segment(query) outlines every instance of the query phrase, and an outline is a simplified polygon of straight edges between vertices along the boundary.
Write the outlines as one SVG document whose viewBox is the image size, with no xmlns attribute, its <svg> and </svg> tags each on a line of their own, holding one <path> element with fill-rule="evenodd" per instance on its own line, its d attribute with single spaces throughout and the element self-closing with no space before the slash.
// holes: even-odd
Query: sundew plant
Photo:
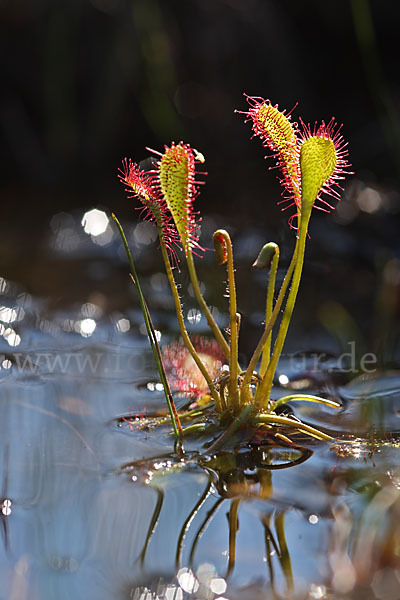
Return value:
<svg viewBox="0 0 400 600">
<path fill-rule="evenodd" d="M 265 324 L 258 343 L 247 365 L 240 364 L 238 358 L 240 315 L 237 311 L 234 257 L 231 239 L 227 230 L 219 229 L 214 233 L 213 239 L 217 264 L 226 265 L 229 296 L 229 333 L 221 330 L 203 296 L 196 271 L 195 256 L 200 257 L 204 251 L 199 242 L 201 218 L 195 204 L 205 173 L 198 169 L 204 162 L 204 156 L 186 143 L 172 143 L 161 153 L 156 152 L 157 160 L 150 171 L 144 171 L 133 161 L 125 159 L 118 175 L 130 196 L 141 202 L 143 219 L 152 222 L 158 231 L 159 244 L 174 302 L 184 350 L 181 357 L 191 357 L 207 391 L 195 406 L 177 414 L 163 365 L 163 355 L 158 348 L 148 309 L 141 292 L 139 282 L 130 256 L 132 275 L 138 289 L 149 335 L 170 409 L 170 416 L 177 438 L 193 433 L 218 433 L 211 446 L 221 445 L 240 428 L 257 428 L 290 443 L 284 432 L 297 430 L 319 439 L 332 439 L 328 435 L 292 417 L 281 414 L 277 409 L 289 401 L 311 401 L 338 408 L 338 403 L 321 397 L 299 394 L 273 400 L 273 381 L 297 298 L 302 272 L 310 218 L 314 209 L 329 212 L 342 191 L 340 184 L 349 170 L 347 145 L 335 120 L 311 127 L 301 120 L 297 123 L 292 122 L 291 115 L 261 98 L 247 97 L 250 109 L 242 113 L 251 124 L 254 134 L 270 152 L 279 170 L 283 192 L 282 207 L 294 210 L 288 221 L 296 239 L 292 258 L 280 289 L 275 289 L 280 250 L 277 244 L 271 241 L 263 247 L 253 265 L 257 269 L 269 269 L 269 274 L 265 310 Z M 204 347 L 191 337 L 186 328 L 180 297 L 174 277 L 174 269 L 179 263 L 181 255 L 186 264 L 197 301 L 215 340 L 224 367 L 216 372 Z M 178 356 L 175 345 L 174 356 Z"/>
</svg>

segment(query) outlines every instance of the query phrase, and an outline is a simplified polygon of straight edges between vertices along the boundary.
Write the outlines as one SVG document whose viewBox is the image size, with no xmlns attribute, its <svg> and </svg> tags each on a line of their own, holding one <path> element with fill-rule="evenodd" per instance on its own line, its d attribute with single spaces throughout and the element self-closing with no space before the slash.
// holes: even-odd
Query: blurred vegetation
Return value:
<svg viewBox="0 0 400 600">
<path fill-rule="evenodd" d="M 232 212 L 247 213 L 244 199 L 250 198 L 276 221 L 276 211 L 265 207 L 264 181 L 259 150 L 248 142 L 248 133 L 232 110 L 245 107 L 241 93 L 261 94 L 290 109 L 297 100 L 301 103 L 294 116 L 328 118 L 333 114 L 345 124 L 346 137 L 351 140 L 351 152 L 357 173 L 365 173 L 378 180 L 395 180 L 398 149 L 398 85 L 396 55 L 399 7 L 393 2 L 382 11 L 378 2 L 364 0 L 293 3 L 268 0 L 173 0 L 166 3 L 158 0 L 4 0 L 0 12 L 1 35 L 0 39 L 3 88 L 0 107 L 2 187 L 44 194 L 41 206 L 34 209 L 53 212 L 71 203 L 104 202 L 110 192 L 118 199 L 114 174 L 122 156 L 133 155 L 138 161 L 146 157 L 145 145 L 160 148 L 165 143 L 183 138 L 202 151 L 207 159 L 210 189 L 202 201 Z M 278 185 L 270 190 L 273 196 L 279 196 Z M 29 201 L 24 202 L 24 210 L 32 212 Z"/>
<path fill-rule="evenodd" d="M 303 287 L 318 306 L 329 297 L 363 320 L 374 308 L 375 291 L 386 262 L 399 259 L 399 98 L 400 90 L 397 63 L 399 4 L 368 0 L 310 0 L 299 2 L 264 0 L 5 0 L 0 5 L 0 58 L 2 77 L 0 96 L 0 155 L 2 211 L 0 222 L 0 268 L 3 275 L 27 280 L 20 272 L 29 252 L 31 266 L 43 259 L 38 240 L 49 235 L 49 222 L 53 214 L 96 207 L 114 210 L 122 220 L 136 220 L 136 215 L 117 182 L 116 171 L 125 155 L 139 162 L 149 157 L 145 146 L 160 150 L 165 142 L 184 140 L 205 154 L 208 177 L 197 204 L 203 215 L 222 214 L 234 237 L 237 256 L 253 261 L 264 241 L 275 240 L 283 249 L 283 262 L 290 254 L 294 236 L 276 205 L 281 193 L 279 182 L 265 175 L 266 167 L 259 146 L 249 140 L 250 129 L 233 110 L 246 108 L 243 92 L 268 98 L 289 110 L 299 101 L 293 118 L 327 120 L 333 115 L 343 124 L 355 175 L 350 181 L 343 201 L 331 216 L 314 214 Z M 241 310 L 253 311 L 251 299 Z M 314 314 L 304 316 L 315 324 Z M 240 237 L 246 226 L 249 235 Z"/>
</svg>

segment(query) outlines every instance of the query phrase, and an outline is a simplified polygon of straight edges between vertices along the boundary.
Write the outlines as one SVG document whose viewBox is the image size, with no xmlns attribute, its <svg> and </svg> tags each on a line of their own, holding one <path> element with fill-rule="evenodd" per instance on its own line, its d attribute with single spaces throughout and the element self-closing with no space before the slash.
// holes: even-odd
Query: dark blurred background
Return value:
<svg viewBox="0 0 400 600">
<path fill-rule="evenodd" d="M 356 311 L 359 318 L 381 304 L 390 314 L 391 323 L 397 323 L 399 276 L 400 153 L 398 39 L 400 4 L 383 0 L 308 0 L 304 2 L 261 0 L 2 0 L 0 46 L 1 76 L 0 109 L 1 203 L 0 274 L 22 281 L 35 294 L 61 295 L 59 269 L 42 267 L 45 253 L 51 262 L 48 243 L 55 226 L 54 215 L 81 214 L 92 208 L 116 212 L 123 221 L 138 219 L 115 176 L 124 155 L 138 162 L 149 156 L 145 146 L 160 150 L 169 141 L 186 141 L 206 155 L 207 182 L 198 201 L 198 208 L 237 235 L 237 252 L 247 258 L 268 236 L 292 249 L 293 235 L 276 204 L 281 192 L 274 172 L 269 174 L 260 141 L 250 139 L 250 127 L 234 109 L 247 110 L 243 93 L 267 98 L 289 110 L 298 102 L 293 118 L 312 122 L 336 116 L 349 143 L 351 161 L 356 175 L 346 180 L 346 193 L 336 212 L 329 216 L 316 215 L 311 226 L 308 271 L 314 274 L 311 293 L 318 294 L 320 280 L 326 281 L 326 295 Z"/>
</svg>

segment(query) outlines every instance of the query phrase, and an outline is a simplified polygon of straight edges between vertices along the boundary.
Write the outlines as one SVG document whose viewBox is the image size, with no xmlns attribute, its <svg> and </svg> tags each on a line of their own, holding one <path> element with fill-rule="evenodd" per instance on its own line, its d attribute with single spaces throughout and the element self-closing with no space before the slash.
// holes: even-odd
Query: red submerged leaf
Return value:
<svg viewBox="0 0 400 600">
<path fill-rule="evenodd" d="M 172 389 L 179 392 L 184 395 L 196 399 L 209 392 L 208 387 L 205 380 L 186 347 L 180 342 L 175 342 L 162 348 L 163 359 L 170 384 Z M 193 344 L 202 361 L 206 366 L 208 372 L 211 378 L 215 379 L 221 371 L 222 366 L 226 363 L 226 359 L 219 345 L 216 341 L 203 337 L 193 338 Z"/>
</svg>

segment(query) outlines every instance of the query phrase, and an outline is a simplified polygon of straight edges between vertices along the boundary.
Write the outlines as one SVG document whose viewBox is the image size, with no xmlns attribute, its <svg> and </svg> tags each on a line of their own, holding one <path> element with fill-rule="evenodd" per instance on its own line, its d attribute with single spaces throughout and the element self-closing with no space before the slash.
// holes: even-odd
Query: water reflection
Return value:
<svg viewBox="0 0 400 600">
<path fill-rule="evenodd" d="M 276 503 L 269 504 L 273 496 L 272 472 L 302 464 L 313 455 L 310 449 L 298 447 L 240 447 L 234 452 L 221 452 L 212 456 L 192 454 L 188 459 L 177 460 L 174 456 L 166 456 L 155 461 L 139 461 L 125 465 L 122 469 L 136 485 L 139 481 L 155 490 L 157 497 L 153 513 L 143 545 L 138 557 L 142 569 L 146 570 L 148 555 L 152 541 L 157 535 L 157 530 L 165 528 L 164 521 L 171 516 L 167 495 L 178 472 L 197 473 L 197 483 L 202 469 L 205 486 L 196 493 L 197 498 L 180 525 L 176 522 L 178 530 L 171 537 L 163 531 L 163 539 L 176 539 L 175 549 L 169 544 L 169 553 L 175 555 L 175 567 L 179 584 L 185 591 L 179 576 L 184 575 L 183 582 L 198 583 L 198 571 L 202 564 L 201 557 L 205 548 L 203 538 L 207 539 L 206 548 L 216 536 L 214 529 L 216 524 L 219 539 L 227 537 L 221 532 L 221 516 L 225 511 L 228 521 L 228 535 L 226 545 L 217 544 L 220 548 L 220 557 L 213 551 L 208 550 L 208 557 L 213 556 L 216 564 L 212 567 L 215 575 L 209 580 L 208 593 L 221 594 L 226 591 L 227 581 L 234 573 L 237 563 L 243 559 L 244 549 L 237 547 L 239 519 L 248 520 L 247 511 L 253 512 L 252 507 L 253 500 L 261 500 L 264 504 L 257 513 L 264 548 L 257 560 L 263 569 L 267 568 L 269 582 L 273 590 L 277 579 L 281 589 L 283 584 L 288 593 L 293 592 L 293 574 L 285 531 L 285 514 L 291 507 L 278 507 Z M 314 514 L 308 521 L 315 525 L 319 520 Z M 238 569 L 243 575 L 243 565 L 239 564 Z M 151 558 L 149 564 L 155 561 Z"/>
<path fill-rule="evenodd" d="M 198 456 L 202 441 L 196 440 L 183 461 L 175 457 L 169 428 L 136 428 L 132 414 L 141 422 L 147 411 L 162 418 L 165 413 L 162 394 L 145 338 L 139 334 L 139 316 L 133 310 L 108 313 L 99 297 L 86 296 L 69 311 L 52 312 L 8 280 L 0 279 L 0 290 L 13 290 L 13 297 L 2 296 L 0 372 L 1 433 L 0 462 L 0 578 L 3 596 L 15 600 L 68 600 L 75 598 L 106 600 L 112 598 L 206 600 L 290 597 L 309 598 L 356 597 L 364 592 L 382 600 L 399 588 L 400 514 L 398 452 L 400 380 L 399 371 L 377 372 L 375 376 L 353 378 L 316 374 L 308 356 L 303 371 L 295 373 L 283 360 L 280 375 L 283 395 L 293 386 L 319 386 L 343 400 L 343 408 L 337 416 L 299 403 L 290 409 L 309 423 L 322 427 L 339 437 L 333 447 L 318 443 L 304 449 L 302 438 L 296 438 L 296 447 L 243 444 L 234 451 Z M 12 347 L 3 334 L 10 328 L 21 338 L 19 347 Z M 396 264 L 388 267 L 387 284 L 396 284 Z M 359 444 L 348 445 L 348 433 L 360 433 Z M 23 306 L 23 319 L 7 322 Z M 156 291 L 164 282 L 157 278 L 148 285 Z M 125 427 L 114 426 L 125 415 L 130 415 Z M 171 333 L 163 326 L 163 340 Z M 330 368 L 332 357 L 322 366 Z"/>
</svg>

